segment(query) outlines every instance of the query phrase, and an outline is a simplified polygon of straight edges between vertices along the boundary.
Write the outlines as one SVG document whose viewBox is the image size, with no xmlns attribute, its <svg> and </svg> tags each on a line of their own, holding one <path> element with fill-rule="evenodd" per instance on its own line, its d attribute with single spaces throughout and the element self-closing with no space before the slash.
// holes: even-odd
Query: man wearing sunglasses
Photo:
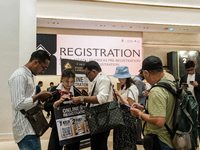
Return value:
<svg viewBox="0 0 200 150">
<path fill-rule="evenodd" d="M 35 132 L 32 127 L 28 120 L 19 110 L 23 110 L 27 111 L 32 108 L 36 106 L 38 102 L 37 100 L 43 101 L 48 100 L 50 96 L 51 97 L 53 96 L 50 92 L 44 91 L 39 92 L 41 93 L 36 94 L 36 90 L 35 85 L 34 76 L 44 72 L 47 68 L 50 62 L 50 58 L 47 52 L 42 50 L 38 50 L 38 51 L 33 52 L 30 59 L 28 63 L 22 66 L 13 73 L 9 79 L 9 84 L 11 96 L 13 116 L 13 134 L 15 142 L 17 143 L 20 150 L 41 150 L 40 138 L 35 135 Z"/>
<path fill-rule="evenodd" d="M 187 74 L 183 75 L 181 78 L 180 83 L 180 87 L 182 88 L 186 88 L 190 91 L 191 91 L 194 97 L 197 101 L 199 105 L 200 106 L 200 73 L 196 72 L 196 67 L 194 61 L 190 60 L 188 60 L 185 65 L 185 68 L 187 72 Z M 199 127 L 200 125 L 200 112 L 199 114 L 199 118 L 198 116 L 199 122 Z M 200 131 L 199 133 L 199 138 L 200 136 Z M 200 107 L 199 108 L 200 111 Z"/>
</svg>

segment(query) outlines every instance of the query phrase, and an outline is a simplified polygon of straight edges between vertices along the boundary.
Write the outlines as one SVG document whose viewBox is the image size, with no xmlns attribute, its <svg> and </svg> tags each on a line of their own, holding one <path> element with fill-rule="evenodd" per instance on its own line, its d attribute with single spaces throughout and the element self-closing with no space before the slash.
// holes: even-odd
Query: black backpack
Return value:
<svg viewBox="0 0 200 150">
<path fill-rule="evenodd" d="M 172 139 L 172 144 L 174 148 L 178 150 L 181 149 L 187 150 L 192 149 L 192 150 L 197 148 L 198 146 L 197 142 L 198 132 L 198 104 L 193 96 L 191 92 L 186 89 L 182 89 L 178 88 L 178 84 L 176 82 L 176 91 L 169 82 L 164 80 L 161 80 L 151 87 L 153 88 L 159 86 L 157 87 L 162 87 L 166 89 L 170 92 L 175 96 L 176 96 L 176 102 L 173 117 L 173 131 L 169 128 L 167 124 L 165 122 L 165 126 L 169 133 Z"/>
</svg>

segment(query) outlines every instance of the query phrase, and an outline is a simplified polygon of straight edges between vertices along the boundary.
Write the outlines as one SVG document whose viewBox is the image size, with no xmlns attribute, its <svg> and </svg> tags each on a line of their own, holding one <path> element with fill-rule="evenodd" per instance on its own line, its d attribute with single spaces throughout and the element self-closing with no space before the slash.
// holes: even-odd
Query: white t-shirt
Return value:
<svg viewBox="0 0 200 150">
<path fill-rule="evenodd" d="M 189 92 L 190 90 L 195 98 L 194 91 L 194 86 L 190 84 L 189 85 L 190 81 L 195 81 L 195 74 L 190 75 L 189 73 L 187 79 L 188 88 L 187 88 Z"/>
<path fill-rule="evenodd" d="M 119 92 L 125 100 L 128 100 L 128 96 L 129 97 L 137 103 L 138 103 L 138 96 L 139 92 L 137 87 L 133 84 L 134 85 L 132 85 L 127 89 L 125 90 L 126 87 L 125 87 L 121 90 L 120 88 Z M 120 98 L 118 98 L 119 102 L 123 104 L 123 103 Z"/>
</svg>

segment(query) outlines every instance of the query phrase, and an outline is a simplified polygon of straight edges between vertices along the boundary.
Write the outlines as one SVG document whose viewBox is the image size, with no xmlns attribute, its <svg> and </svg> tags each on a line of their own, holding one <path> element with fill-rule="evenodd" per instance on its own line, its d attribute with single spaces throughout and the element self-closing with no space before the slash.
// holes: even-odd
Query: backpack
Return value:
<svg viewBox="0 0 200 150">
<path fill-rule="evenodd" d="M 192 150 L 197 148 L 198 146 L 197 142 L 198 134 L 198 104 L 193 96 L 191 92 L 186 89 L 183 89 L 179 88 L 177 82 L 176 85 L 176 90 L 174 90 L 172 86 L 168 81 L 163 80 L 158 82 L 154 85 L 151 87 L 162 87 L 166 89 L 170 92 L 175 96 L 176 96 L 176 100 L 174 112 L 173 117 L 173 130 L 172 130 L 168 127 L 166 123 L 165 122 L 165 126 L 168 131 L 170 135 L 172 140 L 172 144 L 174 148 L 174 149 L 179 150 L 179 149 L 184 150 Z"/>
</svg>

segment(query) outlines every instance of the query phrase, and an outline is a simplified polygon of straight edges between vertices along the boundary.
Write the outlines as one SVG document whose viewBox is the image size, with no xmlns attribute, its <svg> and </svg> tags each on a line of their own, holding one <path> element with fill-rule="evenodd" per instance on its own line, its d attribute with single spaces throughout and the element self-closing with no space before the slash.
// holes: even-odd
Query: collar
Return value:
<svg viewBox="0 0 200 150">
<path fill-rule="evenodd" d="M 93 81 L 92 80 L 93 86 L 95 84 L 99 77 L 103 75 L 103 72 L 99 72 L 97 76 L 95 77 Z"/>
<path fill-rule="evenodd" d="M 22 69 L 24 69 L 26 74 L 32 76 L 30 77 L 34 77 L 34 76 L 31 71 L 30 69 L 25 66 L 21 66 Z"/>
<path fill-rule="evenodd" d="M 142 80 L 143 78 L 141 76 L 137 75 L 135 76 L 139 78 Z"/>
<path fill-rule="evenodd" d="M 62 81 L 57 87 L 56 89 L 58 90 L 65 91 L 66 91 L 64 88 Z M 72 85 L 69 92 L 72 92 L 73 94 L 73 87 Z"/>
</svg>

